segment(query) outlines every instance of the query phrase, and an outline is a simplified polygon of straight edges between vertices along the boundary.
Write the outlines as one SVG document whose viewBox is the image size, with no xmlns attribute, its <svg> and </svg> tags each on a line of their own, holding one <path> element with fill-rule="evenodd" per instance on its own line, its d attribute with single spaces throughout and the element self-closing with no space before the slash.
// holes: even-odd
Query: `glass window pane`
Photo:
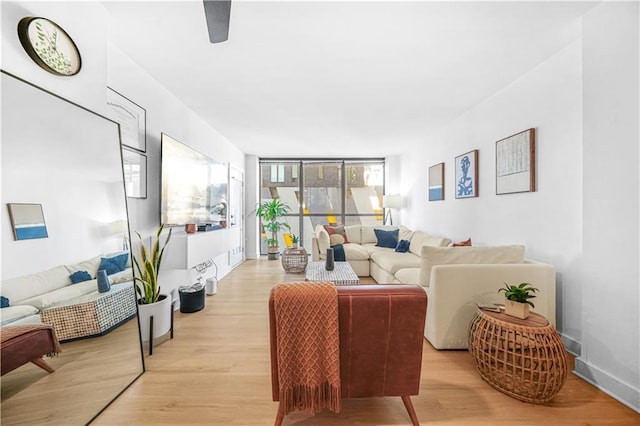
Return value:
<svg viewBox="0 0 640 426">
<path fill-rule="evenodd" d="M 382 196 L 384 192 L 384 159 L 366 160 L 287 160 L 261 161 L 261 202 L 279 197 L 293 209 L 285 220 L 291 227 L 290 233 L 301 237 L 300 244 L 310 249 L 314 228 L 319 225 L 344 223 L 348 225 L 360 224 L 369 225 L 381 225 L 383 221 Z M 279 236 L 281 252 L 291 242 L 289 236 L 284 236 L 285 232 L 281 232 Z M 262 253 L 266 255 L 266 243 L 262 238 Z M 302 195 L 299 191 L 302 183 Z"/>
<path fill-rule="evenodd" d="M 305 162 L 303 166 L 304 197 L 303 202 L 304 214 L 321 214 L 326 216 L 326 223 L 339 223 L 342 213 L 342 186 L 341 171 L 342 167 L 341 162 L 325 162 L 307 163 Z"/>
<path fill-rule="evenodd" d="M 384 189 L 384 162 L 349 162 L 345 164 L 346 184 L 346 214 L 371 215 L 360 217 L 360 222 L 355 222 L 370 225 L 377 225 L 382 223 L 383 216 L 382 203 L 382 197 Z"/>
</svg>

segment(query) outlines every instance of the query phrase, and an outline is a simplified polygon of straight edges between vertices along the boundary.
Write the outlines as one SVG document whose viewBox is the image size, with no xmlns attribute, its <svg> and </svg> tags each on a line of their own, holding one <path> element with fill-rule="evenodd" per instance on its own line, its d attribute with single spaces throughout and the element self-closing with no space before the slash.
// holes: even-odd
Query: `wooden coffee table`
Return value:
<svg viewBox="0 0 640 426">
<path fill-rule="evenodd" d="M 567 355 L 563 342 L 553 326 L 548 320 L 539 314 L 531 313 L 527 319 L 520 319 L 501 313 L 479 310 L 471 323 L 469 335 L 469 350 L 474 359 L 478 371 L 483 379 L 496 389 L 514 398 L 530 403 L 546 403 L 562 388 L 568 373 Z"/>
<path fill-rule="evenodd" d="M 324 261 L 320 262 L 310 262 L 307 266 L 305 276 L 305 281 L 318 282 L 332 282 L 337 285 L 358 285 L 360 282 L 359 278 L 348 262 L 338 261 L 334 263 L 334 270 L 330 271 L 326 270 Z"/>
</svg>

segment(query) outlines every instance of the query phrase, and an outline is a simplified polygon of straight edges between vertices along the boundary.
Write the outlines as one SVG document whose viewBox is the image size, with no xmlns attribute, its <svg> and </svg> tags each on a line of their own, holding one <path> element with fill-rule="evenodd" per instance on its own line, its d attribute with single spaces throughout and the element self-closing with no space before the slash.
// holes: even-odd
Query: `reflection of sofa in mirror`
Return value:
<svg viewBox="0 0 640 426">
<path fill-rule="evenodd" d="M 60 340 L 104 334 L 136 315 L 132 269 L 128 252 L 120 252 L 92 258 L 72 265 L 60 265 L 45 271 L 5 280 L 1 283 L 3 295 L 10 306 L 0 309 L 1 325 L 34 324 L 43 323 L 53 325 Z M 106 269 L 111 287 L 110 291 L 99 294 L 96 277 L 99 269 Z"/>
<path fill-rule="evenodd" d="M 96 276 L 103 258 L 110 264 L 115 264 L 109 260 L 118 255 L 127 255 L 127 260 L 123 263 L 124 269 L 108 275 L 111 284 L 131 282 L 133 278 L 131 264 L 127 253 L 123 252 L 102 256 L 97 256 L 75 264 L 57 266 L 45 271 L 9 279 L 1 281 L 2 295 L 8 299 L 8 307 L 0 309 L 0 316 L 2 320 L 2 325 L 31 324 L 41 323 L 41 313 L 45 310 L 56 306 L 67 305 L 84 295 L 98 292 Z M 83 271 L 87 273 L 86 280 L 72 282 L 71 275 L 80 276 Z M 131 302 L 135 314 L 135 299 L 132 295 Z"/>
</svg>

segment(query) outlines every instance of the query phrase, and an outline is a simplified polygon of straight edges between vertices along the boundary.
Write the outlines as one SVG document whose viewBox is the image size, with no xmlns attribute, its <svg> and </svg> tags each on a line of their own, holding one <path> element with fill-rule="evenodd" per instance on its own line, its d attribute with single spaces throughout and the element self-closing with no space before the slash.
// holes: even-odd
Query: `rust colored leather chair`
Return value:
<svg viewBox="0 0 640 426">
<path fill-rule="evenodd" d="M 34 364 L 50 373 L 55 371 L 42 357 L 46 355 L 52 356 L 60 352 L 60 346 L 54 328 L 48 325 L 10 325 L 3 326 L 0 332 L 1 375 L 3 375 L 29 362 Z"/>
<path fill-rule="evenodd" d="M 356 286 L 337 286 L 339 319 L 341 398 L 400 396 L 414 425 L 420 425 L 409 395 L 417 395 L 419 391 L 427 300 L 426 294 L 422 287 L 415 285 L 360 285 Z M 272 395 L 274 401 L 279 401 L 279 392 L 276 331 L 273 289 L 269 301 Z M 283 419 L 282 410 L 280 406 L 274 425 L 279 426 Z"/>
</svg>

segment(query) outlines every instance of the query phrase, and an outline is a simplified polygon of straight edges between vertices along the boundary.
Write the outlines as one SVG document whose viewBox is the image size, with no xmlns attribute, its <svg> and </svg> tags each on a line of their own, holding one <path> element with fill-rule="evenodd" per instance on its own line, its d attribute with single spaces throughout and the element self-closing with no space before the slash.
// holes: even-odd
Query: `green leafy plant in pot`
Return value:
<svg viewBox="0 0 640 426">
<path fill-rule="evenodd" d="M 160 294 L 160 287 L 158 281 L 158 275 L 162 261 L 165 249 L 171 238 L 172 230 L 171 228 L 161 248 L 160 245 L 160 237 L 165 225 L 161 225 L 157 231 L 156 238 L 152 245 L 151 251 L 148 250 L 143 243 L 141 235 L 136 232 L 140 241 L 139 260 L 134 256 L 133 259 L 138 275 L 134 278 L 137 284 L 136 291 L 139 297 L 139 304 L 150 304 L 158 301 Z"/>
<path fill-rule="evenodd" d="M 161 245 L 161 234 L 165 225 L 161 225 L 158 229 L 150 250 L 145 247 L 141 235 L 137 232 L 140 243 L 138 258 L 133 255 L 133 260 L 137 273 L 134 279 L 136 292 L 138 296 L 138 305 L 141 334 L 143 341 L 151 340 L 151 332 L 154 338 L 161 336 L 169 331 L 171 322 L 171 296 L 160 294 L 160 288 L 158 277 L 165 249 L 171 238 L 172 228 Z M 150 330 L 150 316 L 154 318 L 153 330 Z"/>
<path fill-rule="evenodd" d="M 527 283 L 521 283 L 518 285 L 510 285 L 505 283 L 504 287 L 499 289 L 498 292 L 504 292 L 506 300 L 505 301 L 505 314 L 513 316 L 522 319 L 526 319 L 529 315 L 529 306 L 535 307 L 533 303 L 528 299 L 532 299 L 536 297 L 534 293 L 540 290 Z"/>
<path fill-rule="evenodd" d="M 283 217 L 287 215 L 290 210 L 289 206 L 281 201 L 278 196 L 270 200 L 259 204 L 256 210 L 256 216 L 260 217 L 262 221 L 264 229 L 269 232 L 269 234 L 266 240 L 268 252 L 268 257 L 271 261 L 277 259 L 279 250 L 278 235 L 279 230 L 290 229 L 290 227 L 286 222 L 279 220 Z"/>
</svg>

